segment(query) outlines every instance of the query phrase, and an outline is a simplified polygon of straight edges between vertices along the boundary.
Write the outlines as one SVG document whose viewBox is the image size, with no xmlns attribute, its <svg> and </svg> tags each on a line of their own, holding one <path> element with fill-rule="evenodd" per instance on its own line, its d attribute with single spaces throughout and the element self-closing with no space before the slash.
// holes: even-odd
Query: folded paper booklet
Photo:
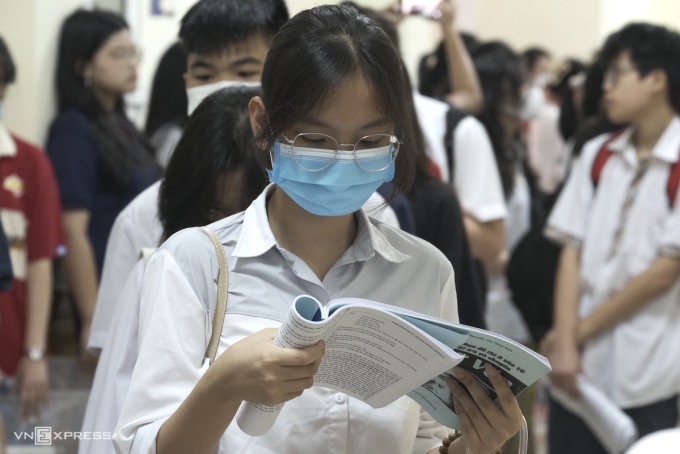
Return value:
<svg viewBox="0 0 680 454">
<path fill-rule="evenodd" d="M 358 298 L 344 298 L 333 300 L 326 307 L 313 297 L 304 295 L 295 299 L 288 317 L 283 323 L 275 340 L 276 345 L 289 348 L 302 348 L 324 340 L 326 351 L 314 380 L 314 385 L 333 389 L 363 401 L 375 408 L 382 407 L 405 395 L 414 399 L 436 420 L 447 427 L 456 428 L 461 426 L 453 409 L 451 393 L 446 383 L 447 376 L 453 378 L 450 372 L 455 365 L 472 373 L 492 397 L 496 398 L 491 382 L 484 374 L 484 363 L 489 362 L 501 372 L 516 396 L 551 370 L 546 358 L 517 342 L 489 331 L 450 322 L 386 304 Z M 266 406 L 244 402 L 238 410 L 237 422 L 241 430 L 251 435 L 259 435 L 268 431 L 274 423 L 283 404 L 275 406 Z"/>
</svg>

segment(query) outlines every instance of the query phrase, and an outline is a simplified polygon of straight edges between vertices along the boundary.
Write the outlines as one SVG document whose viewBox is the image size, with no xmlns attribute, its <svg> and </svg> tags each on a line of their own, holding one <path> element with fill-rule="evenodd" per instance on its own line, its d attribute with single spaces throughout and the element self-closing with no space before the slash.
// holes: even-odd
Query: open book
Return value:
<svg viewBox="0 0 680 454">
<path fill-rule="evenodd" d="M 276 345 L 289 348 L 304 348 L 324 339 L 326 351 L 314 380 L 314 385 L 333 389 L 361 400 L 375 408 L 382 407 L 405 395 L 414 399 L 436 420 L 447 427 L 456 428 L 461 426 L 453 409 L 451 393 L 446 383 L 446 377 L 454 366 L 464 368 L 475 376 L 492 397 L 496 398 L 491 382 L 484 374 L 484 363 L 489 362 L 501 372 L 516 396 L 551 370 L 547 359 L 519 343 L 500 335 L 485 330 L 449 322 L 397 307 L 358 298 L 344 298 L 333 300 L 325 307 L 313 297 L 304 295 L 296 298 L 275 340 Z M 237 422 L 241 430 L 251 435 L 259 435 L 268 431 L 274 423 L 283 404 L 268 406 L 243 402 L 237 414 Z"/>
</svg>

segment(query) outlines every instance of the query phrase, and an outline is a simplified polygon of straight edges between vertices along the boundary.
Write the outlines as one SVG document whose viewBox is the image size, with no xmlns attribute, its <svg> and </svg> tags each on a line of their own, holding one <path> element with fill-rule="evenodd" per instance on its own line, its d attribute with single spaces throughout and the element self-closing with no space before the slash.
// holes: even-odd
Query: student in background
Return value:
<svg viewBox="0 0 680 454">
<path fill-rule="evenodd" d="M 188 120 L 162 183 L 159 195 L 159 215 L 163 228 L 164 239 L 185 228 L 205 225 L 246 209 L 267 184 L 266 174 L 255 157 L 253 136 L 248 117 L 247 107 L 250 99 L 261 92 L 257 87 L 232 86 L 222 89 L 207 97 L 197 108 Z M 118 296 L 109 334 L 100 356 L 83 423 L 82 432 L 113 432 L 120 413 L 137 356 L 139 305 L 145 262 L 143 258 L 136 265 Z M 110 440 L 81 440 L 78 452 L 102 454 L 115 452 Z"/>
<path fill-rule="evenodd" d="M 680 207 L 677 182 L 680 169 L 680 69 L 677 63 L 680 52 L 680 34 L 660 26 L 635 22 L 608 36 L 599 57 L 607 66 L 603 79 L 604 106 L 608 119 L 615 124 L 630 124 L 617 132 L 602 134 L 586 143 L 548 221 L 548 233 L 563 244 L 556 283 L 553 329 L 545 336 L 542 347 L 552 363 L 551 384 L 576 399 L 580 396 L 580 381 L 584 380 L 605 394 L 634 421 L 640 437 L 662 429 L 675 427 L 678 420 L 678 396 L 680 392 L 680 371 L 676 355 L 680 334 Z M 549 451 L 555 454 L 570 452 L 606 453 L 603 447 L 585 423 L 553 401 L 550 408 Z"/>
<path fill-rule="evenodd" d="M 441 15 L 439 21 L 446 38 L 445 46 L 452 54 L 445 58 L 440 55 L 438 68 L 421 82 L 427 85 L 427 96 L 414 90 L 413 95 L 417 116 L 423 135 L 427 156 L 433 162 L 439 179 L 452 184 L 464 213 L 464 223 L 471 250 L 480 271 L 480 262 L 490 266 L 504 249 L 504 219 L 506 215 L 506 207 L 491 143 L 483 125 L 472 115 L 464 109 L 469 108 L 462 100 L 480 99 L 476 112 L 483 108 L 483 95 L 477 74 L 463 38 L 456 26 L 456 1 L 447 1 L 440 4 Z M 454 98 L 449 99 L 437 91 L 450 86 L 449 67 L 460 85 L 455 85 Z M 435 99 L 435 93 L 442 96 Z M 482 280 L 481 287 L 485 286 Z"/>
<path fill-rule="evenodd" d="M 414 234 L 437 247 L 450 261 L 455 273 L 456 291 L 459 303 L 458 310 L 460 323 L 481 328 L 487 327 L 484 318 L 485 296 L 482 292 L 478 271 L 474 264 L 464 226 L 464 218 L 460 204 L 453 188 L 435 176 L 432 162 L 423 151 L 425 147 L 425 140 L 416 115 L 412 115 L 415 141 L 415 149 L 419 150 L 416 160 L 416 171 L 413 186 L 407 194 L 413 208 L 415 227 Z M 356 7 L 359 12 L 376 21 L 389 37 L 397 51 L 400 41 L 395 22 L 387 13 L 356 5 L 352 2 L 342 2 Z M 409 79 L 409 90 L 413 91 Z"/>
<path fill-rule="evenodd" d="M 190 115 L 206 96 L 228 85 L 258 83 L 264 60 L 273 36 L 289 17 L 284 0 L 253 0 L 245 3 L 240 0 L 200 0 L 182 17 L 179 37 L 185 52 L 187 70 L 184 77 Z M 107 253 L 95 313 L 91 338 L 87 347 L 96 354 L 104 345 L 116 305 L 118 291 L 125 283 L 131 270 L 138 261 L 142 248 L 155 248 L 161 244 L 163 228 L 158 215 L 159 191 L 162 184 L 158 181 L 132 201 L 116 218 L 107 247 Z"/>
<path fill-rule="evenodd" d="M 531 47 L 522 52 L 520 57 L 522 67 L 521 69 L 523 78 L 521 110 L 520 112 L 522 120 L 526 122 L 530 121 L 536 118 L 544 107 L 546 102 L 546 96 L 545 89 L 551 78 L 552 70 L 551 54 L 545 49 L 538 47 Z"/>
<path fill-rule="evenodd" d="M 206 344 L 206 318 L 215 300 L 216 255 L 211 242 L 199 229 L 186 229 L 170 237 L 150 260 L 146 270 L 141 306 L 139 355 L 114 440 L 119 452 L 202 453 L 276 450 L 281 453 L 328 452 L 436 453 L 447 431 L 406 396 L 381 409 L 374 409 L 348 396 L 321 387 L 308 388 L 317 369 L 318 347 L 287 351 L 297 360 L 289 362 L 261 361 L 263 352 L 284 353 L 270 344 L 275 330 L 287 313 L 295 296 L 310 292 L 325 302 L 341 296 L 365 297 L 457 321 L 457 305 L 451 263 L 431 244 L 368 217 L 361 207 L 381 183 L 392 180 L 405 192 L 414 178 L 415 149 L 412 126 L 412 100 L 401 58 L 380 26 L 348 6 L 323 6 L 302 12 L 285 24 L 275 38 L 262 71 L 262 96 L 251 99 L 248 110 L 258 146 L 257 155 L 273 183 L 243 212 L 211 224 L 226 251 L 230 268 L 229 300 L 216 361 L 209 367 L 201 366 Z M 462 384 L 451 384 L 465 436 L 446 449 L 451 453 L 492 453 L 519 429 L 522 419 L 516 400 L 496 369 L 486 369 L 501 399 L 497 407 L 469 374 L 454 372 Z M 245 435 L 231 422 L 241 401 L 269 404 L 290 400 L 270 432 L 256 438 Z M 163 392 L 150 392 L 163 382 Z"/>
<path fill-rule="evenodd" d="M 505 220 L 505 242 L 503 250 L 486 268 L 488 279 L 487 302 L 485 315 L 488 329 L 526 344 L 530 341 L 530 335 L 523 319 L 514 304 L 505 279 L 506 267 L 510 256 L 518 242 L 530 228 L 531 214 L 531 195 L 524 171 L 525 149 L 520 139 L 521 129 L 520 111 L 522 79 L 519 56 L 505 43 L 498 41 L 481 43 L 474 52 L 473 59 L 484 93 L 485 106 L 478 118 L 484 125 L 490 137 L 507 207 L 507 216 Z M 521 394 L 519 399 L 530 428 L 533 402 L 531 391 Z M 510 443 L 502 452 L 507 453 L 515 452 L 517 448 Z"/>
<path fill-rule="evenodd" d="M 237 84 L 258 85 L 265 57 L 274 34 L 289 18 L 285 0 L 200 0 L 183 17 L 179 34 L 187 55 L 187 72 L 185 76 L 190 114 L 206 96 L 226 86 Z M 160 244 L 163 230 L 158 215 L 160 181 L 130 203 L 116 219 L 108 246 L 101 288 L 98 296 L 92 335 L 88 345 L 91 351 L 97 352 L 104 344 L 115 307 L 117 292 L 124 284 L 133 266 L 138 260 L 141 249 L 145 247 L 156 247 Z M 371 198 L 372 214 L 398 226 L 393 210 L 385 206 L 384 200 L 376 194 Z"/>
<path fill-rule="evenodd" d="M 159 169 L 153 159 L 153 151 L 125 114 L 122 97 L 136 88 L 138 52 L 132 42 L 127 25 L 121 17 L 111 12 L 78 10 L 65 19 L 60 32 L 56 76 L 59 113 L 50 128 L 47 149 L 55 170 L 60 189 L 63 208 L 63 219 L 68 249 L 63 265 L 70 293 L 78 309 L 80 323 L 81 347 L 85 347 L 89 334 L 108 237 L 116 216 L 134 197 L 159 178 Z"/>
<path fill-rule="evenodd" d="M 49 374 L 47 360 L 47 338 L 52 299 L 52 281 L 53 259 L 63 251 L 63 235 L 60 216 L 59 192 L 52 167 L 43 150 L 10 133 L 0 119 L 0 216 L 1 226 L 8 239 L 11 261 L 12 287 L 0 292 L 0 388 L 5 388 L 4 381 L 12 378 L 22 403 L 21 418 L 39 420 L 49 401 Z M 14 82 L 16 74 L 14 63 L 4 40 L 0 37 L 0 106 L 3 102 L 7 86 Z"/>
<path fill-rule="evenodd" d="M 470 44 L 470 35 L 463 36 L 459 31 L 455 22 L 457 10 L 457 0 L 442 0 L 439 6 L 440 14 L 436 20 L 441 24 L 442 40 L 434 53 L 422 57 L 419 73 L 425 91 L 425 95 L 442 100 L 464 111 L 476 114 L 480 112 L 484 103 L 482 90 L 470 57 L 470 49 L 466 46 L 466 38 Z"/>
<path fill-rule="evenodd" d="M 582 83 L 585 79 L 585 65 L 575 59 L 567 59 L 561 64 L 544 89 L 545 102 L 533 120 L 526 125 L 527 158 L 530 169 L 536 180 L 536 193 L 541 200 L 554 195 L 565 179 L 569 162 L 569 147 L 565 142 L 572 137 L 580 120 L 580 99 L 582 95 Z"/>
<path fill-rule="evenodd" d="M 145 129 L 145 133 L 154 149 L 157 162 L 162 168 L 166 168 L 173 151 L 182 134 L 183 127 L 187 117 L 187 98 L 184 77 L 186 70 L 186 54 L 182 42 L 176 42 L 167 49 L 159 61 L 153 80 Z"/>
</svg>

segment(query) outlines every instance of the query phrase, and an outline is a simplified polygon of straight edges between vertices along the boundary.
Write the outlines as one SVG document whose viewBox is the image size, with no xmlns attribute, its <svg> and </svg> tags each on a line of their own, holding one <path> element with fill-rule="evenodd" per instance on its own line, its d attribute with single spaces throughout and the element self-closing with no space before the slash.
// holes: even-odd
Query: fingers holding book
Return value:
<svg viewBox="0 0 680 454">
<path fill-rule="evenodd" d="M 219 369 L 220 379 L 224 384 L 223 389 L 227 390 L 233 399 L 267 405 L 275 405 L 289 400 L 302 394 L 303 391 L 313 385 L 313 378 L 318 369 L 325 350 L 323 341 L 310 347 L 301 349 L 289 349 L 276 346 L 273 342 L 276 333 L 276 329 L 265 329 L 236 343 L 219 356 L 213 365 Z"/>
<path fill-rule="evenodd" d="M 461 431 L 464 435 L 463 439 L 471 452 L 478 453 L 494 452 L 502 447 L 504 443 L 518 432 L 523 422 L 521 410 L 517 401 L 506 381 L 494 367 L 487 363 L 485 367 L 485 371 L 492 384 L 497 397 L 497 402 L 493 401 L 486 390 L 473 375 L 459 368 L 453 370 L 456 380 L 449 378 L 448 383 L 453 395 L 454 408 L 461 422 Z"/>
</svg>

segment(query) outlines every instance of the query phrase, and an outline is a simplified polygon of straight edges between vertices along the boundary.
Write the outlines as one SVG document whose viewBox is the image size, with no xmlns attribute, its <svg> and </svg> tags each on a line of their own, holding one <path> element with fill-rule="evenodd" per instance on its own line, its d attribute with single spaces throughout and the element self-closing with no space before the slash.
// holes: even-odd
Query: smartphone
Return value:
<svg viewBox="0 0 680 454">
<path fill-rule="evenodd" d="M 401 13 L 405 15 L 419 15 L 436 19 L 440 17 L 441 13 L 438 7 L 441 0 L 400 0 Z"/>
</svg>

